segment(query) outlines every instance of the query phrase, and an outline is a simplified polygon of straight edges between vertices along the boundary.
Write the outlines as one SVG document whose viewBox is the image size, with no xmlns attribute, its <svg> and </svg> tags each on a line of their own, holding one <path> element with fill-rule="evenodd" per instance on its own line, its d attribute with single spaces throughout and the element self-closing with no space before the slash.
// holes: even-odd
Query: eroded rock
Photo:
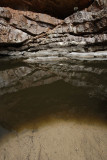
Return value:
<svg viewBox="0 0 107 160">
<path fill-rule="evenodd" d="M 36 13 L 29 11 L 21 11 L 3 7 L 0 8 L 1 13 L 0 18 L 0 52 L 3 56 L 3 54 L 8 55 L 12 52 L 21 52 L 19 53 L 23 55 L 23 50 L 24 52 L 24 56 L 26 56 L 25 52 L 28 52 L 32 54 L 32 52 L 36 52 L 40 50 L 44 50 L 54 48 L 67 48 L 69 52 L 89 52 L 103 50 L 107 50 L 107 4 L 105 0 L 95 0 L 92 4 L 92 5 L 85 9 L 81 11 L 77 11 L 77 12 L 68 17 L 63 20 L 55 18 L 45 14 L 40 13 Z"/>
</svg>

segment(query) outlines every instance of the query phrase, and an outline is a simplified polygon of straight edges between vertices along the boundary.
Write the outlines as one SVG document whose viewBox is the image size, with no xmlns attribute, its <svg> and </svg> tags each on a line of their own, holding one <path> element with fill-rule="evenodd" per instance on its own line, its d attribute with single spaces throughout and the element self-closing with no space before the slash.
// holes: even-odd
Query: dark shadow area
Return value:
<svg viewBox="0 0 107 160">
<path fill-rule="evenodd" d="M 76 1 L 72 0 L 41 0 L 43 1 L 35 0 L 31 0 L 33 1 L 27 0 L 19 0 L 21 1 L 17 0 L 15 1 L 13 0 L 4 0 L 0 1 L 0 6 L 3 7 L 9 7 L 17 10 L 28 11 L 28 10 L 31 11 L 41 13 L 45 13 L 55 17 L 63 19 L 69 16 L 73 13 L 78 10 L 81 10 L 88 7 L 93 1 L 94 0 L 74 0 Z"/>
</svg>

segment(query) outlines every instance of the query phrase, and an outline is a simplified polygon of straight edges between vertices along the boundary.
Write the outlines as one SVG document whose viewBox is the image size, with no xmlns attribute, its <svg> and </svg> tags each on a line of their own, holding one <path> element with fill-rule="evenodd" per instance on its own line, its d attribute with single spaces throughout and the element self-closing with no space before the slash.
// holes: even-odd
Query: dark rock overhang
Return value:
<svg viewBox="0 0 107 160">
<path fill-rule="evenodd" d="M 41 13 L 45 13 L 58 18 L 64 19 L 64 18 L 69 16 L 76 11 L 79 10 L 86 8 L 95 0 L 80 0 L 82 1 L 78 0 L 0 0 L 0 6 L 3 7 L 11 7 L 11 8 L 20 10 L 27 11 L 27 10 Z"/>
</svg>

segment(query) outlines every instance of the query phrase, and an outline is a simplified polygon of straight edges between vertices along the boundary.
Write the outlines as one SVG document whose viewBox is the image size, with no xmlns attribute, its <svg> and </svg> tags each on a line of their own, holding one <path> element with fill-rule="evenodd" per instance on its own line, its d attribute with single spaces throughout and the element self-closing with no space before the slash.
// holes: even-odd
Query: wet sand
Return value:
<svg viewBox="0 0 107 160">
<path fill-rule="evenodd" d="M 54 122 L 37 129 L 23 129 L 23 130 L 19 132 L 15 132 L 9 135 L 3 139 L 2 140 L 0 144 L 0 160 L 106 160 L 107 154 L 106 150 L 107 148 L 107 128 L 103 126 L 99 126 L 75 123 L 76 122 L 71 122 L 60 120 L 55 122 Z"/>
</svg>

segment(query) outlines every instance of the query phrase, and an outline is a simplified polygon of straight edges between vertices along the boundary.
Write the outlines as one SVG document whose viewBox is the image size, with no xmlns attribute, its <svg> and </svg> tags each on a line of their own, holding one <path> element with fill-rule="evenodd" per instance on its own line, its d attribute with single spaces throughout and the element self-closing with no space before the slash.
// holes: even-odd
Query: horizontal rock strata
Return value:
<svg viewBox="0 0 107 160">
<path fill-rule="evenodd" d="M 92 5 L 85 9 L 81 11 L 77 11 L 77 12 L 68 17 L 63 20 L 52 17 L 46 14 L 39 13 L 35 13 L 30 11 L 22 11 L 10 9 L 11 8 L 0 7 L 0 54 L 3 55 L 18 55 L 20 54 L 26 56 L 26 52 L 29 52 L 31 55 L 33 51 L 34 52 L 36 53 L 41 50 L 52 49 L 67 48 L 69 52 L 89 52 L 103 50 L 107 50 L 107 4 L 105 0 L 95 0 Z"/>
</svg>

